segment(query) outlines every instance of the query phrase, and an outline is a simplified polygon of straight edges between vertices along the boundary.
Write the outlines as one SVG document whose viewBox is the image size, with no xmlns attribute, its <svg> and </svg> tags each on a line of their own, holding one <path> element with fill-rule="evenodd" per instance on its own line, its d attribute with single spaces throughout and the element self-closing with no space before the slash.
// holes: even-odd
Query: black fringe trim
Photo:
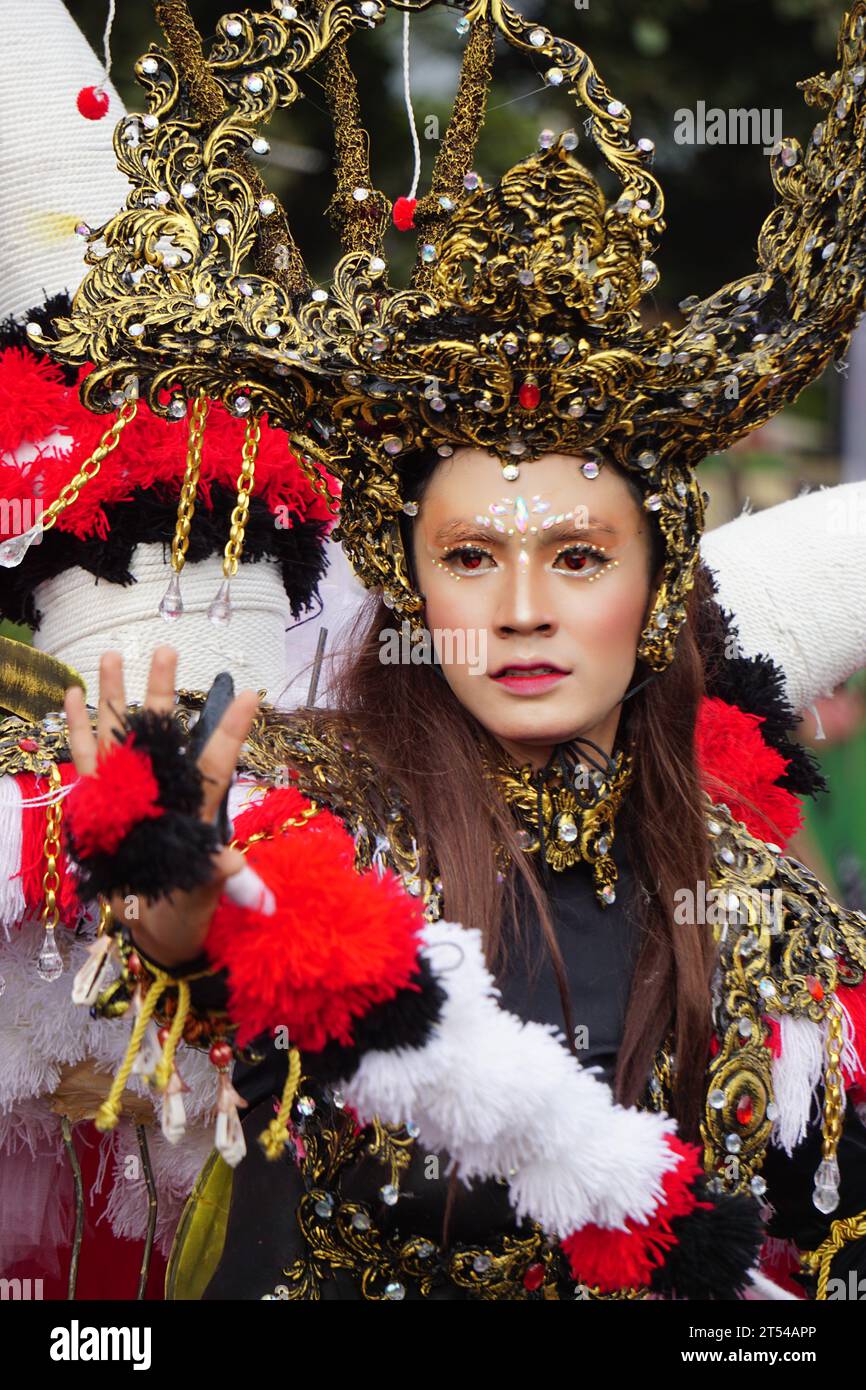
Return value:
<svg viewBox="0 0 866 1390">
<path fill-rule="evenodd" d="M 698 1208 L 687 1216 L 674 1218 L 670 1224 L 678 1243 L 670 1250 L 664 1265 L 653 1275 L 650 1286 L 653 1292 L 671 1297 L 708 1301 L 727 1301 L 739 1298 L 748 1282 L 747 1273 L 755 1267 L 766 1234 L 756 1200 L 747 1194 L 717 1197 L 707 1193 L 701 1181 L 698 1185 L 699 1200 L 713 1203 L 708 1211 Z"/>
</svg>

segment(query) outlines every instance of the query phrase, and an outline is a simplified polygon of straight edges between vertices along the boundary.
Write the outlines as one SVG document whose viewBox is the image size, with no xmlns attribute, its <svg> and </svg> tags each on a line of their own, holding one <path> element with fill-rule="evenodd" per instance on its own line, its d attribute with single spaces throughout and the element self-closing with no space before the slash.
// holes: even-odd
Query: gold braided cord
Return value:
<svg viewBox="0 0 866 1390">
<path fill-rule="evenodd" d="M 73 478 L 61 490 L 57 497 L 43 512 L 39 523 L 42 530 L 47 531 L 53 527 L 59 515 L 77 500 L 81 489 L 98 475 L 102 464 L 117 446 L 123 429 L 137 414 L 138 405 L 136 400 L 127 400 L 120 409 L 117 417 L 103 435 L 99 444 L 92 454 L 80 467 Z"/>
<path fill-rule="evenodd" d="M 294 1048 L 289 1051 L 288 1072 L 278 1112 L 259 1136 L 259 1141 L 267 1158 L 272 1161 L 278 1159 L 283 1152 L 289 1139 L 288 1121 L 301 1076 L 301 1058 L 298 1050 Z"/>
<path fill-rule="evenodd" d="M 237 500 L 231 516 L 229 540 L 225 548 L 223 564 L 224 577 L 228 579 L 236 575 L 243 548 L 245 530 L 248 518 L 249 504 L 255 481 L 255 468 L 260 438 L 260 427 L 257 420 L 251 418 L 247 423 L 242 453 L 242 468 L 237 483 Z"/>
<path fill-rule="evenodd" d="M 866 1237 L 866 1210 L 858 1215 L 834 1220 L 831 1225 L 830 1233 L 821 1245 L 813 1251 L 801 1253 L 801 1262 L 806 1269 L 817 1276 L 816 1301 L 826 1301 L 832 1262 L 836 1255 L 850 1242 Z"/>
<path fill-rule="evenodd" d="M 122 1095 L 149 1023 L 161 994 L 167 985 L 176 983 L 164 972 L 155 972 L 155 979 L 143 998 L 141 1008 L 134 1024 L 124 1059 L 112 1082 L 108 1095 L 100 1107 L 94 1120 L 95 1129 L 106 1131 L 116 1127 L 122 1110 Z"/>
<path fill-rule="evenodd" d="M 200 473 L 204 430 L 209 403 L 205 392 L 200 390 L 193 403 L 190 418 L 186 466 L 178 507 L 176 529 L 172 542 L 171 561 L 174 572 L 179 575 L 183 568 L 189 543 L 189 537 Z"/>
<path fill-rule="evenodd" d="M 153 1075 L 154 1085 L 163 1091 L 168 1084 L 174 1067 L 174 1060 L 178 1044 L 183 1036 L 184 1026 L 190 1010 L 191 1000 L 189 985 L 186 979 L 180 977 L 177 981 L 177 1005 L 163 1049 L 162 1055 Z"/>
</svg>

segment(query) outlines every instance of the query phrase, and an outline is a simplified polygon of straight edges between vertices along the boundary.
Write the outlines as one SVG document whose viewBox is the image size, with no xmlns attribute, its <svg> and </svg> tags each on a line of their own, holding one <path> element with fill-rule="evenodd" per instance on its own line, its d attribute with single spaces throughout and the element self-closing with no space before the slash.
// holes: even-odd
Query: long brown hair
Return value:
<svg viewBox="0 0 866 1390">
<path fill-rule="evenodd" d="M 504 964 L 512 947 L 522 947 L 531 970 L 524 891 L 533 906 L 555 969 L 568 1037 L 573 1048 L 574 1031 L 566 977 L 546 896 L 534 858 L 521 852 L 517 825 L 507 803 L 492 790 L 484 770 L 484 754 L 498 751 L 496 741 L 465 708 L 431 664 L 382 663 L 382 632 L 395 630 L 395 614 L 373 593 L 354 627 L 352 649 L 338 656 L 329 684 L 329 706 L 346 712 L 384 780 L 399 790 L 412 813 L 425 876 L 439 872 L 447 918 L 480 927 L 492 973 Z M 642 1097 L 657 1048 L 672 1032 L 675 1052 L 674 1108 L 683 1134 L 696 1140 L 703 1103 L 710 1024 L 709 982 L 714 954 L 709 929 L 677 924 L 674 909 L 676 891 L 708 881 L 709 851 L 694 745 L 696 719 L 704 687 L 704 667 L 696 635 L 700 610 L 712 598 L 709 577 L 700 567 L 673 663 L 624 704 L 616 744 L 634 749 L 635 776 L 623 809 L 638 892 L 641 938 L 615 1078 L 615 1093 L 624 1105 Z M 512 869 L 502 880 L 493 851 L 497 843 L 510 851 Z"/>
</svg>

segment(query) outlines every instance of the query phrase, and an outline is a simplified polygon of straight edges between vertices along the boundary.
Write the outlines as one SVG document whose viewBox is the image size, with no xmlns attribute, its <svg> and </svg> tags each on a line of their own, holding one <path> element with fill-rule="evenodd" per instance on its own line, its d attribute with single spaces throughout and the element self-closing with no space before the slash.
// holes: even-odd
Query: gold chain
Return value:
<svg viewBox="0 0 866 1390">
<path fill-rule="evenodd" d="M 193 402 L 190 420 L 185 474 L 178 506 L 175 534 L 172 543 L 171 561 L 174 572 L 179 575 L 183 568 L 189 543 L 189 536 L 200 472 L 205 422 L 209 404 L 206 392 L 200 391 Z"/>
<path fill-rule="evenodd" d="M 247 522 L 250 498 L 254 485 L 254 477 L 260 437 L 260 429 L 257 419 L 251 418 L 247 424 L 242 454 L 242 469 L 237 481 L 237 501 L 231 516 L 230 538 L 225 548 L 223 564 L 223 575 L 227 580 L 236 574 L 243 547 L 245 527 Z"/>
<path fill-rule="evenodd" d="M 60 830 L 62 815 L 62 804 L 57 800 L 46 805 L 46 827 L 43 849 L 46 867 L 43 877 L 44 904 L 41 916 L 46 929 L 52 931 L 58 926 L 59 916 L 57 897 L 60 885 L 57 863 L 60 852 Z M 52 763 L 49 776 L 50 790 L 52 794 L 62 789 L 62 778 L 56 763 Z"/>
<path fill-rule="evenodd" d="M 83 486 L 97 476 L 104 460 L 117 446 L 120 435 L 127 424 L 135 417 L 138 407 L 137 401 L 131 400 L 124 403 L 112 425 L 103 435 L 98 446 L 70 481 L 63 488 L 53 503 L 44 511 L 40 520 L 41 530 L 46 531 L 52 528 L 58 516 L 77 500 L 80 491 Z"/>
<path fill-rule="evenodd" d="M 842 1131 L 845 1106 L 841 1070 L 841 1056 L 843 1045 L 842 1020 L 841 1009 L 834 995 L 828 1015 L 827 1060 L 825 1072 L 825 1091 L 823 1133 L 823 1159 L 829 1161 L 834 1160 Z"/>
</svg>

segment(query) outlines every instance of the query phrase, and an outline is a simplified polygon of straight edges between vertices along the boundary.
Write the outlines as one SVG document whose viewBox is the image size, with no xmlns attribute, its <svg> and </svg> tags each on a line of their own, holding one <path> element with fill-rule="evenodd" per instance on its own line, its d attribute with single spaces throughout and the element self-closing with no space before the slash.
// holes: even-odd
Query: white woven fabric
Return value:
<svg viewBox="0 0 866 1390">
<path fill-rule="evenodd" d="M 717 576 L 720 603 L 734 614 L 738 629 L 741 655 L 769 655 L 784 673 L 788 697 L 796 713 L 805 710 L 866 664 L 866 483 L 858 482 L 820 490 L 754 514 L 746 514 L 703 536 L 702 557 Z"/>
<path fill-rule="evenodd" d="M 35 645 L 75 668 L 84 679 L 91 704 L 98 698 L 100 657 L 108 649 L 120 650 L 123 654 L 127 698 L 134 702 L 144 697 L 152 649 L 166 643 L 179 650 L 178 687 L 206 691 L 219 671 L 230 671 L 237 688 L 265 689 L 270 700 L 288 685 L 285 658 L 285 631 L 292 620 L 278 565 L 268 562 L 240 566 L 231 582 L 232 620 L 223 626 L 211 623 L 206 614 L 223 578 L 221 556 L 185 565 L 180 580 L 185 613 L 176 622 L 168 623 L 159 616 L 158 607 L 172 573 L 162 544 L 137 546 L 130 568 L 137 582 L 126 587 L 100 580 L 76 566 L 36 587 L 35 603 L 44 618 L 34 637 Z"/>
<path fill-rule="evenodd" d="M 84 242 L 73 230 L 81 221 L 98 228 L 124 205 L 128 184 L 116 167 L 112 146 L 114 127 L 126 112 L 112 84 L 105 87 L 110 102 L 107 114 L 98 122 L 83 118 L 75 103 L 81 87 L 99 84 L 104 76 L 102 65 L 60 0 L 4 1 L 2 11 L 6 80 L 0 83 L 0 186 L 3 190 L 0 247 L 0 316 L 21 315 L 51 293 L 76 290 L 84 274 Z"/>
</svg>

